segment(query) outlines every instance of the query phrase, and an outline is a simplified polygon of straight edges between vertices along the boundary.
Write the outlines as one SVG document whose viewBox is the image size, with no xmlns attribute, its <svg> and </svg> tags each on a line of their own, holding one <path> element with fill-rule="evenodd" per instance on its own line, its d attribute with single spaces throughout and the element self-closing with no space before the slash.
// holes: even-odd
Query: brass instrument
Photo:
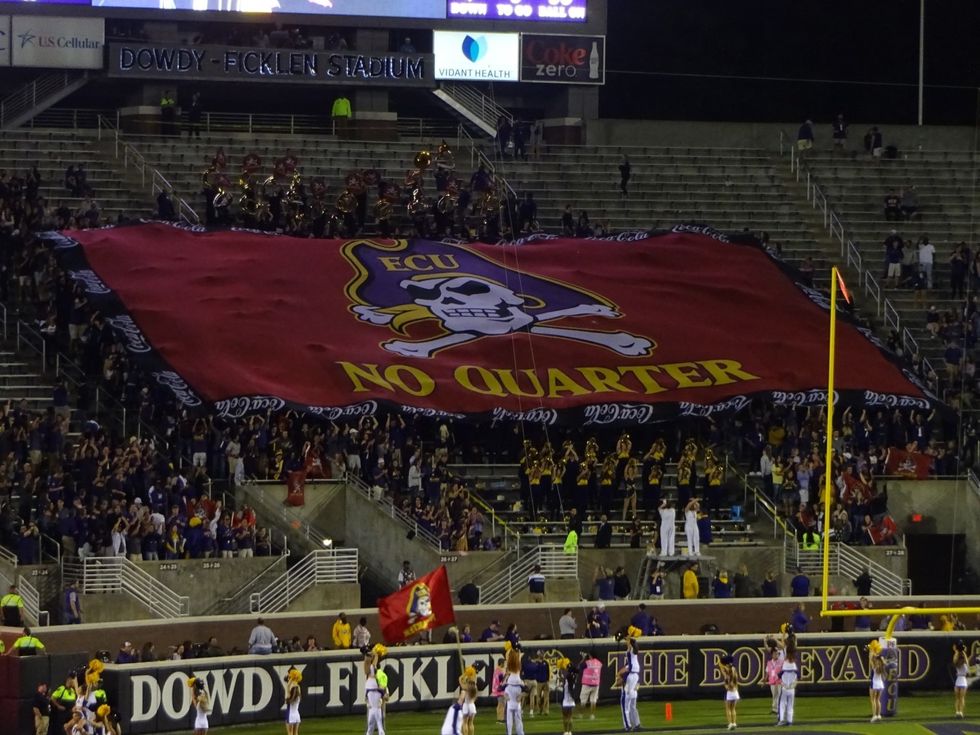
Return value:
<svg viewBox="0 0 980 735">
<path fill-rule="evenodd" d="M 215 184 L 217 192 L 212 201 L 212 206 L 216 209 L 222 209 L 228 207 L 231 203 L 233 196 L 229 190 L 230 186 L 230 182 L 226 176 L 222 174 L 218 178 Z"/>
<path fill-rule="evenodd" d="M 436 163 L 437 168 L 449 170 L 455 170 L 455 161 L 453 152 L 445 141 L 444 139 L 437 150 Z"/>
<path fill-rule="evenodd" d="M 336 198 L 335 206 L 338 211 L 344 214 L 350 214 L 356 209 L 357 203 L 356 195 L 348 189 L 346 189 Z"/>
<path fill-rule="evenodd" d="M 421 149 L 416 155 L 414 159 L 414 164 L 417 169 L 424 171 L 429 168 L 432 162 L 432 154 L 426 149 Z"/>
<path fill-rule="evenodd" d="M 430 205 L 426 198 L 424 196 L 421 189 L 415 189 L 412 193 L 412 197 L 407 205 L 407 209 L 410 216 L 414 217 L 422 215 L 426 212 Z"/>
<path fill-rule="evenodd" d="M 390 220 L 393 213 L 393 205 L 387 198 L 380 198 L 375 202 L 374 209 L 375 219 L 379 222 Z"/>
</svg>

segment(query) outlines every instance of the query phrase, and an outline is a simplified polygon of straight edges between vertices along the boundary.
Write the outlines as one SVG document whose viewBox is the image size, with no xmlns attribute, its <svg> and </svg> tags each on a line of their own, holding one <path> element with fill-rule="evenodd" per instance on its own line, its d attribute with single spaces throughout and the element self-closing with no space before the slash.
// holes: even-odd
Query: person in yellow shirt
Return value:
<svg viewBox="0 0 980 735">
<path fill-rule="evenodd" d="M 683 574 L 682 591 L 684 599 L 696 599 L 699 597 L 700 587 L 697 574 L 698 567 L 698 563 L 692 563 Z"/>
<path fill-rule="evenodd" d="M 346 613 L 341 612 L 333 625 L 331 635 L 334 648 L 339 649 L 347 649 L 351 648 L 352 634 L 351 626 L 347 620 Z"/>
</svg>

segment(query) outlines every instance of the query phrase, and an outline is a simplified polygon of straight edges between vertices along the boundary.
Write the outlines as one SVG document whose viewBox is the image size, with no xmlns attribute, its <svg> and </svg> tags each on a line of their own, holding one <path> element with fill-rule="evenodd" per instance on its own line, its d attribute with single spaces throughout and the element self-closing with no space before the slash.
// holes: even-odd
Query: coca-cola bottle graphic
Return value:
<svg viewBox="0 0 980 735">
<path fill-rule="evenodd" d="M 589 61 L 589 79 L 599 79 L 599 57 L 598 42 L 593 40 Z"/>
</svg>

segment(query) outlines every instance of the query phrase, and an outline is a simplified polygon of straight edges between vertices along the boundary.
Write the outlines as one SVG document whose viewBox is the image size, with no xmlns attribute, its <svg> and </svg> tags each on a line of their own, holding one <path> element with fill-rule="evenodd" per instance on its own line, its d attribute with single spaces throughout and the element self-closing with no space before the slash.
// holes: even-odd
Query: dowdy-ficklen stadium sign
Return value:
<svg viewBox="0 0 980 735">
<path fill-rule="evenodd" d="M 130 733 L 151 733 L 188 729 L 192 716 L 191 690 L 185 685 L 189 676 L 204 678 L 211 696 L 211 726 L 281 720 L 284 712 L 285 675 L 291 665 L 301 669 L 303 678 L 302 718 L 364 712 L 364 679 L 360 657 L 355 653 L 324 652 L 256 657 L 231 657 L 142 665 L 108 666 L 104 675 L 111 702 L 118 707 Z M 703 636 L 641 639 L 641 698 L 701 697 L 722 692 L 721 657 L 731 653 L 745 694 L 769 692 L 757 685 L 765 680 L 766 652 L 759 637 Z M 389 711 L 422 709 L 443 706 L 456 697 L 459 666 L 455 650 L 447 647 L 411 647 L 392 650 L 384 662 L 389 677 Z M 801 692 L 852 693 L 867 689 L 870 675 L 865 647 L 869 639 L 859 634 L 817 635 L 804 636 L 801 648 Z M 918 690 L 950 688 L 948 665 L 953 636 L 936 633 L 900 636 L 897 676 L 889 683 L 893 695 L 912 685 Z M 593 645 L 586 641 L 554 641 L 528 645 L 528 650 L 541 649 L 552 662 L 565 655 L 577 663 L 583 650 L 592 649 L 603 662 L 600 696 L 606 700 L 619 697 L 614 682 L 616 668 L 621 665 L 622 645 L 608 639 Z M 463 647 L 464 664 L 476 667 L 481 698 L 489 696 L 493 666 L 503 653 L 497 645 L 475 644 Z M 971 638 L 972 654 L 980 650 L 980 642 Z"/>
<path fill-rule="evenodd" d="M 241 47 L 137 44 L 110 44 L 108 75 L 112 77 L 127 77 L 234 81 L 281 81 L 330 84 L 367 84 L 424 87 L 433 85 L 433 57 L 429 54 L 366 54 L 319 51 Z"/>
</svg>

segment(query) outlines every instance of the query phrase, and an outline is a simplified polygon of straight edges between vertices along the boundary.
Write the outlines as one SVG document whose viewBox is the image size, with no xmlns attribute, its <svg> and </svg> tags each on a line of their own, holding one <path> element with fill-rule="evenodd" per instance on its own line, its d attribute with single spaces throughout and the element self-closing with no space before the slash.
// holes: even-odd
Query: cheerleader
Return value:
<svg viewBox="0 0 980 735">
<path fill-rule="evenodd" d="M 777 725 L 793 725 L 795 702 L 795 692 L 800 673 L 800 668 L 797 662 L 797 651 L 794 637 L 787 640 L 784 658 L 781 665 L 780 675 L 781 687 Z"/>
<path fill-rule="evenodd" d="M 208 715 L 210 707 L 209 696 L 207 692 L 204 680 L 194 677 L 188 678 L 188 687 L 193 690 L 192 702 L 195 714 L 194 729 L 194 735 L 206 735 L 209 728 Z"/>
<path fill-rule="evenodd" d="M 302 696 L 301 691 L 302 673 L 294 667 L 290 667 L 286 677 L 286 693 L 285 702 L 287 711 L 286 714 L 286 735 L 298 735 L 301 719 L 299 711 L 300 702 Z"/>
<path fill-rule="evenodd" d="M 953 655 L 952 664 L 955 670 L 954 697 L 955 717 L 960 719 L 964 718 L 965 699 L 968 686 L 969 661 L 967 656 L 965 643 L 959 640 L 953 647 Z"/>
<path fill-rule="evenodd" d="M 377 678 L 377 668 L 384 652 L 384 647 L 379 644 L 366 654 L 364 662 L 365 682 L 365 689 L 367 724 L 366 735 L 371 735 L 372 732 L 377 731 L 378 735 L 385 735 L 383 717 L 383 706 L 385 699 L 385 691 L 379 684 Z"/>
<path fill-rule="evenodd" d="M 641 633 L 638 629 L 631 627 L 627 630 L 626 639 L 626 651 L 624 664 L 617 673 L 623 682 L 621 693 L 621 706 L 623 722 L 623 726 L 626 731 L 638 731 L 641 727 L 637 706 L 640 666 L 636 638 Z"/>
<path fill-rule="evenodd" d="M 524 686 L 520 675 L 521 669 L 521 654 L 514 648 L 507 650 L 506 659 L 506 668 L 507 676 L 504 687 L 506 700 L 506 721 L 507 735 L 524 735 L 524 731 L 521 707 L 521 698 L 524 691 Z"/>
<path fill-rule="evenodd" d="M 97 708 L 95 718 L 93 724 L 93 731 L 95 735 L 120 735 L 120 729 L 115 717 L 112 714 L 109 704 L 102 704 Z"/>
<path fill-rule="evenodd" d="M 736 707 L 740 697 L 738 690 L 738 685 L 737 676 L 733 664 L 733 656 L 727 655 L 721 659 L 721 669 L 725 691 L 725 708 L 727 724 L 727 729 L 732 730 L 736 729 L 737 725 L 736 718 Z"/>
<path fill-rule="evenodd" d="M 623 521 L 627 521 L 630 511 L 635 518 L 637 511 L 637 499 L 638 485 L 641 469 L 639 460 L 635 458 L 629 458 L 624 470 L 625 494 L 623 505 Z"/>
<path fill-rule="evenodd" d="M 573 717 L 576 705 L 575 690 L 577 682 L 577 670 L 570 665 L 570 660 L 564 657 L 558 660 L 557 665 L 562 688 L 562 705 L 563 735 L 572 735 L 572 729 Z"/>
<path fill-rule="evenodd" d="M 700 544 L 700 537 L 697 519 L 700 508 L 699 500 L 695 497 L 690 500 L 685 507 L 684 512 L 685 521 L 684 526 L 688 549 L 688 555 L 696 557 L 700 555 L 699 542 Z"/>
<path fill-rule="evenodd" d="M 87 735 L 85 719 L 79 707 L 72 710 L 70 720 L 65 724 L 64 728 L 66 735 Z"/>
<path fill-rule="evenodd" d="M 474 735 L 475 730 L 476 701 L 478 693 L 476 670 L 473 666 L 467 666 L 459 680 L 459 684 L 461 692 L 462 718 L 462 735 Z"/>
<path fill-rule="evenodd" d="M 779 710 L 781 687 L 781 680 L 780 673 L 782 669 L 782 657 L 780 649 L 775 645 L 769 647 L 770 657 L 766 664 L 766 679 L 770 688 L 771 696 L 771 713 L 779 716 Z"/>
<path fill-rule="evenodd" d="M 869 665 L 872 675 L 869 693 L 872 715 L 870 722 L 876 722 L 881 720 L 881 694 L 885 687 L 884 679 L 885 665 L 881 652 L 881 644 L 876 640 L 872 640 L 868 647 L 869 657 Z"/>
<path fill-rule="evenodd" d="M 463 704 L 459 701 L 455 701 L 449 708 L 439 735 L 464 735 L 462 730 L 464 717 L 462 713 Z M 461 695 L 460 700 L 463 700 Z"/>
</svg>

